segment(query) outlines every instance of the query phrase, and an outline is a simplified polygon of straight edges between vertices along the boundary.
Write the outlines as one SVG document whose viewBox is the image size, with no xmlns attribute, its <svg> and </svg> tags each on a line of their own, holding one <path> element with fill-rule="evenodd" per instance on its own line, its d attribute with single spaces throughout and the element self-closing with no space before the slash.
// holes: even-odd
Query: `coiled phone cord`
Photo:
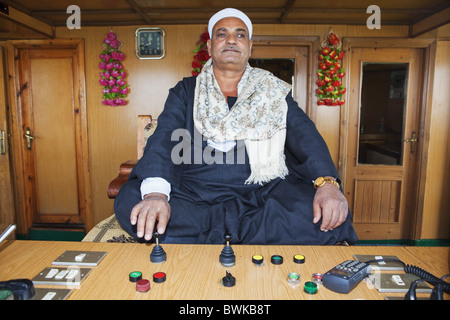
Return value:
<svg viewBox="0 0 450 320">
<path fill-rule="evenodd" d="M 415 275 L 420 278 L 413 283 L 415 284 L 414 289 L 419 281 L 423 281 L 428 282 L 434 285 L 440 286 L 445 293 L 450 294 L 450 283 L 443 280 L 447 277 L 450 276 L 450 274 L 445 275 L 441 278 L 439 278 L 417 266 L 409 265 L 405 264 L 403 261 L 395 259 L 378 259 L 374 260 L 364 261 L 369 264 L 373 263 L 377 263 L 381 261 L 388 262 L 394 262 L 402 264 L 405 272 L 411 274 Z"/>
</svg>

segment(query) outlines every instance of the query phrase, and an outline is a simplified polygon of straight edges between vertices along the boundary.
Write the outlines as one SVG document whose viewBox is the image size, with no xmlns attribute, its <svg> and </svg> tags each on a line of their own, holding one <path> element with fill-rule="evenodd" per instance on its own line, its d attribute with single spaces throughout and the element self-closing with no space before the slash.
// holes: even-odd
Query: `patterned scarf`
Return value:
<svg viewBox="0 0 450 320">
<path fill-rule="evenodd" d="M 244 140 L 249 159 L 251 170 L 251 174 L 245 182 L 246 184 L 255 183 L 262 184 L 278 177 L 284 178 L 288 173 L 285 161 L 284 149 L 286 134 L 286 127 L 287 105 L 285 98 L 291 89 L 290 85 L 276 77 L 270 72 L 248 65 L 238 85 L 238 96 L 235 105 L 229 110 L 227 100 L 223 94 L 214 76 L 212 59 L 209 59 L 196 79 L 196 84 L 194 106 L 194 123 L 197 129 L 201 134 L 215 142 L 222 142 L 236 140 Z"/>
</svg>

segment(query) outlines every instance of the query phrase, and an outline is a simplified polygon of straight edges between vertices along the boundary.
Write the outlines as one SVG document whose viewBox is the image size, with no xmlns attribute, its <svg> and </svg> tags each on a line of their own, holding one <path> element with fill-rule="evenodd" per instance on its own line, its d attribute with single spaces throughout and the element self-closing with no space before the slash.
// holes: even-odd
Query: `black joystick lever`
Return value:
<svg viewBox="0 0 450 320">
<path fill-rule="evenodd" d="M 226 241 L 226 245 L 225 246 L 222 250 L 220 255 L 219 258 L 220 263 L 224 266 L 227 267 L 233 266 L 235 263 L 235 255 L 233 250 L 230 245 L 230 242 L 232 238 L 232 235 L 228 233 L 227 232 L 224 236 L 224 240 Z"/>
<path fill-rule="evenodd" d="M 156 243 L 156 245 L 154 246 L 150 255 L 150 258 L 151 262 L 156 263 L 161 263 L 165 261 L 166 261 L 167 255 L 166 257 L 166 253 L 164 250 L 159 244 L 159 239 L 160 235 L 158 232 L 154 232 L 153 236 L 154 236 Z"/>
<path fill-rule="evenodd" d="M 5 288 L 13 292 L 14 300 L 28 300 L 32 298 L 35 294 L 35 289 L 32 281 L 28 279 L 13 279 L 15 280 L 4 281 L 0 282 L 0 289 L 4 289 Z"/>
</svg>

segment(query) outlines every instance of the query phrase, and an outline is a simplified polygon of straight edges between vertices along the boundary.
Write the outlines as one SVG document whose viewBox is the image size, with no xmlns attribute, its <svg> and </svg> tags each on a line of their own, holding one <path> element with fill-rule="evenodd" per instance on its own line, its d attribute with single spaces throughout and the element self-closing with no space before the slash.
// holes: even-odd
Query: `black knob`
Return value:
<svg viewBox="0 0 450 320">
<path fill-rule="evenodd" d="M 226 233 L 224 236 L 224 240 L 227 242 L 230 242 L 232 238 L 232 235 L 230 233 Z"/>
<path fill-rule="evenodd" d="M 233 277 L 229 271 L 226 271 L 226 276 L 222 278 L 222 285 L 226 287 L 233 287 L 235 285 L 236 281 L 235 277 Z"/>
</svg>

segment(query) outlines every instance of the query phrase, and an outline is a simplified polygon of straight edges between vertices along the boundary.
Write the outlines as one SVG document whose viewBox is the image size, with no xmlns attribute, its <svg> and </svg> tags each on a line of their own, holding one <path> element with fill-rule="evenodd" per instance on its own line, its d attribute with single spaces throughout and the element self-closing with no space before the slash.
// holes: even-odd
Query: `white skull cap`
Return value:
<svg viewBox="0 0 450 320">
<path fill-rule="evenodd" d="M 251 21 L 248 16 L 241 11 L 233 8 L 227 8 L 220 11 L 215 14 L 210 18 L 208 26 L 208 31 L 211 39 L 212 37 L 212 32 L 215 24 L 222 19 L 230 17 L 234 17 L 239 19 L 242 20 L 247 27 L 249 34 L 249 39 L 253 38 L 252 37 L 252 25 Z"/>
</svg>

